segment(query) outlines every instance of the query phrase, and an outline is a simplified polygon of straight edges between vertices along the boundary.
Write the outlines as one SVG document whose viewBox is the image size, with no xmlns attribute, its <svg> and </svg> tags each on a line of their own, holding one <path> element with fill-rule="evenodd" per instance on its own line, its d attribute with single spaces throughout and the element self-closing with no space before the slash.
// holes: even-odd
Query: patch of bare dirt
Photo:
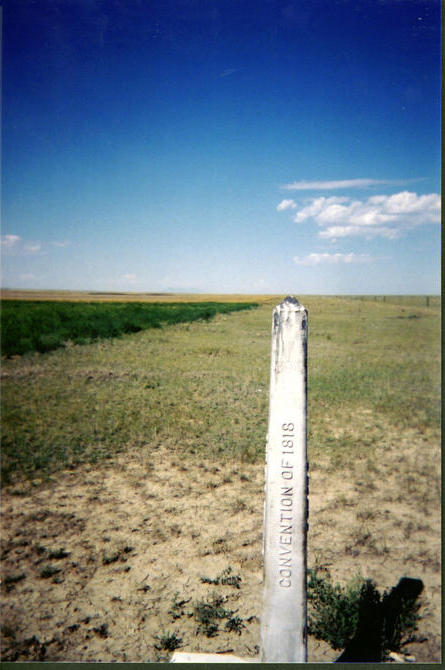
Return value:
<svg viewBox="0 0 445 670">
<path fill-rule="evenodd" d="M 2 567 L 2 661 L 137 662 L 168 660 L 169 650 L 162 647 L 167 637 L 181 645 L 180 651 L 224 653 L 255 659 L 258 653 L 262 589 L 262 544 L 264 465 L 224 463 L 212 465 L 160 448 L 149 455 L 126 454 L 107 467 L 88 467 L 62 475 L 47 486 L 21 496 L 17 489 L 3 494 Z M 331 469 L 326 460 L 311 464 L 309 554 L 309 566 L 319 563 L 328 567 L 336 581 L 348 581 L 359 572 L 375 581 L 380 589 L 393 587 L 402 576 L 421 577 L 425 586 L 420 633 L 426 640 L 406 648 L 420 662 L 440 662 L 440 522 L 437 471 L 437 446 L 426 436 L 414 432 L 389 435 L 371 469 L 368 461 L 356 462 L 345 474 Z M 196 602 L 215 602 L 216 596 L 229 615 L 216 621 L 217 630 L 205 627 L 194 614 Z M 309 638 L 309 662 L 333 661 L 339 654 L 325 644 Z M 416 485 L 409 477 L 421 469 Z"/>
</svg>

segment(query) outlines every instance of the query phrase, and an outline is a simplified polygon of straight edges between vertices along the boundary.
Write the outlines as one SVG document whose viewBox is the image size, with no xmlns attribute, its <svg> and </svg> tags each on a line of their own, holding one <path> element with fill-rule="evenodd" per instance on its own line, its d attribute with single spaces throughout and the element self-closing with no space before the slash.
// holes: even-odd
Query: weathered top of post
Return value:
<svg viewBox="0 0 445 670">
<path fill-rule="evenodd" d="M 289 326 L 296 319 L 301 322 L 300 326 L 304 331 L 307 326 L 307 310 L 294 296 L 287 296 L 281 303 L 274 308 L 273 313 L 273 330 L 281 328 L 280 323 L 287 323 Z"/>
<path fill-rule="evenodd" d="M 295 297 L 291 296 L 287 296 L 282 303 L 283 304 L 292 304 L 296 306 L 299 306 L 300 304 L 298 300 Z"/>
<path fill-rule="evenodd" d="M 278 311 L 286 313 L 293 312 L 302 312 L 307 311 L 305 307 L 293 296 L 287 296 L 276 308 Z"/>
</svg>

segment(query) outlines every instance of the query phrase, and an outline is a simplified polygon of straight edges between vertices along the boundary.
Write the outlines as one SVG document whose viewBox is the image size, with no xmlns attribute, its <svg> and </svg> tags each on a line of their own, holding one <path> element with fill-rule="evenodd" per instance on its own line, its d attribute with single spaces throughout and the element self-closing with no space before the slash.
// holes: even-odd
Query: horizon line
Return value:
<svg viewBox="0 0 445 670">
<path fill-rule="evenodd" d="M 0 287 L 0 295 L 4 292 L 39 293 L 76 293 L 88 295 L 145 295 L 149 296 L 176 295 L 238 295 L 278 296 L 283 294 L 290 295 L 319 296 L 375 296 L 398 297 L 422 296 L 441 297 L 441 293 L 427 293 L 423 292 L 415 293 L 402 293 L 350 292 L 346 293 L 332 292 L 308 292 L 298 293 L 290 291 L 276 292 L 251 292 L 233 291 L 229 292 L 219 291 L 185 290 L 121 291 L 116 291 L 81 289 L 40 289 Z"/>
</svg>

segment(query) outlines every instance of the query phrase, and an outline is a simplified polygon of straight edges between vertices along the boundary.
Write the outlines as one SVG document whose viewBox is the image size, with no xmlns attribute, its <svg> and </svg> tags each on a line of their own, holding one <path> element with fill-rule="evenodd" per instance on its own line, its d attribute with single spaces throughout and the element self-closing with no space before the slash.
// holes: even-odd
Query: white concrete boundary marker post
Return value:
<svg viewBox="0 0 445 670">
<path fill-rule="evenodd" d="M 266 475 L 264 527 L 264 578 L 261 626 L 261 662 L 307 662 L 306 621 L 306 546 L 307 524 L 307 457 L 306 434 L 307 393 L 307 310 L 294 298 L 288 297 L 273 311 L 269 423 L 266 456 Z M 226 654 L 189 653 L 175 651 L 170 662 L 219 663 L 256 662 L 255 659 L 246 659 Z"/>
<path fill-rule="evenodd" d="M 294 298 L 288 297 L 273 311 L 269 422 L 267 442 L 264 529 L 264 577 L 261 625 L 261 661 L 266 662 L 307 662 L 306 567 L 307 501 L 308 482 L 307 473 L 307 310 Z"/>
</svg>

